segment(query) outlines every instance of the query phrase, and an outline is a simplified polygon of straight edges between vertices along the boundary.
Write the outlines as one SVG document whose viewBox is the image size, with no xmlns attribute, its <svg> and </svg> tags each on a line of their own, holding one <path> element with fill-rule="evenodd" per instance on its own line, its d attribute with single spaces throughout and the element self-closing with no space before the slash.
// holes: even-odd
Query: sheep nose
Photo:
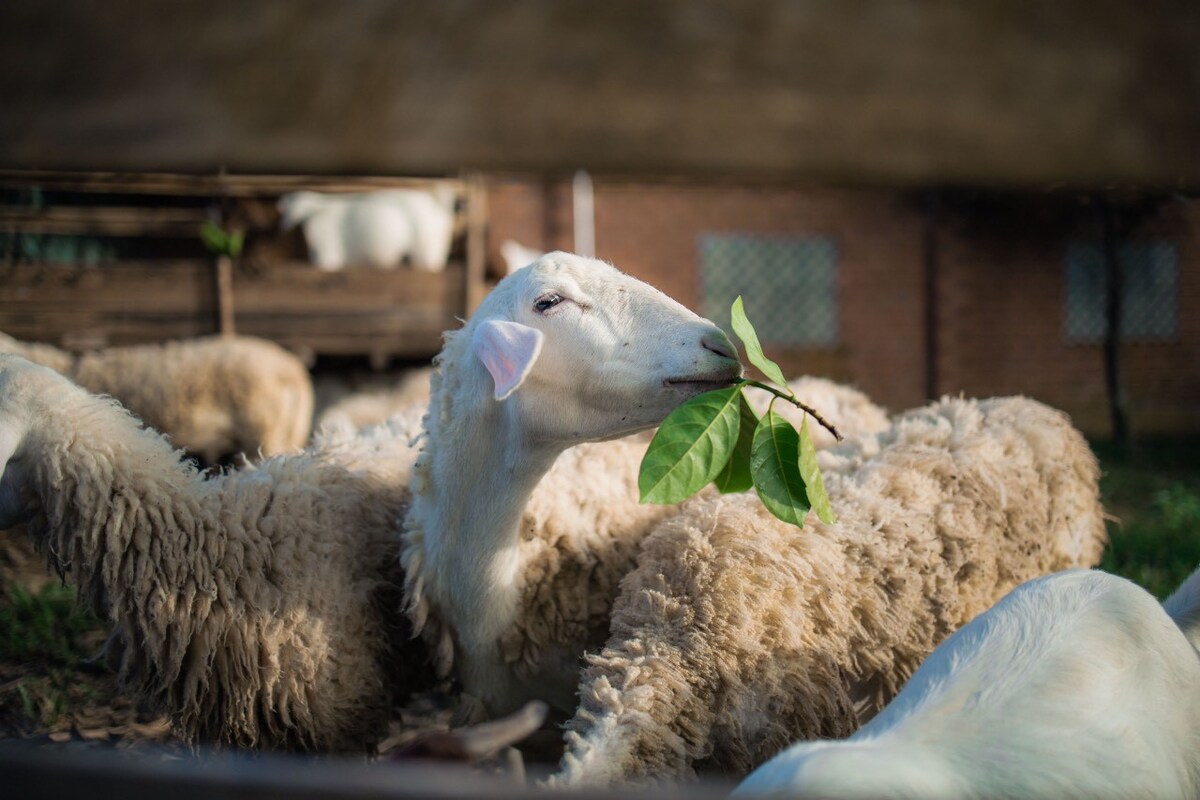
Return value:
<svg viewBox="0 0 1200 800">
<path fill-rule="evenodd" d="M 718 355 L 737 361 L 738 357 L 736 350 L 723 332 L 719 330 L 705 334 L 700 341 L 703 348 Z"/>
</svg>

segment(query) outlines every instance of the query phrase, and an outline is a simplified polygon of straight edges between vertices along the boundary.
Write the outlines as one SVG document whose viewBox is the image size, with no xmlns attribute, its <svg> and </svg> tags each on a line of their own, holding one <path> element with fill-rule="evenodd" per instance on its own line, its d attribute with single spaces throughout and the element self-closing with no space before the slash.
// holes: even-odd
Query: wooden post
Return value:
<svg viewBox="0 0 1200 800">
<path fill-rule="evenodd" d="M 1123 277 L 1119 262 L 1119 240 L 1125 228 L 1119 231 L 1112 206 L 1106 198 L 1101 198 L 1100 205 L 1102 232 L 1102 249 L 1105 263 L 1106 279 L 1106 297 L 1105 310 L 1106 328 L 1103 348 L 1106 391 L 1109 399 L 1113 441 L 1118 447 L 1128 451 L 1130 443 L 1130 431 L 1128 421 L 1127 399 L 1122 374 L 1122 363 L 1120 350 L 1123 283 Z"/>
<path fill-rule="evenodd" d="M 218 331 L 223 336 L 231 336 L 235 335 L 232 276 L 232 260 L 229 256 L 221 255 L 216 258 L 215 266 L 216 276 L 216 292 L 218 323 Z"/>
<path fill-rule="evenodd" d="M 925 391 L 927 400 L 937 400 L 939 378 L 938 371 L 938 325 L 939 321 L 938 292 L 939 261 L 937 232 L 940 214 L 940 194 L 935 188 L 927 193 L 923 200 L 923 227 L 922 242 L 924 313 Z"/>
<path fill-rule="evenodd" d="M 465 298 L 465 315 L 469 316 L 480 304 L 487 292 L 485 280 L 485 271 L 487 252 L 487 205 L 486 184 L 482 175 L 474 173 L 466 177 L 467 227 Z"/>
</svg>

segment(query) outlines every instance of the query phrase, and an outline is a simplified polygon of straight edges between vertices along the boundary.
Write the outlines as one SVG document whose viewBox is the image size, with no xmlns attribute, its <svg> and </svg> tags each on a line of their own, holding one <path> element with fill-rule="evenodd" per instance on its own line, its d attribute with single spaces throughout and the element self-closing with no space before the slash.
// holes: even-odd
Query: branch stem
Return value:
<svg viewBox="0 0 1200 800">
<path fill-rule="evenodd" d="M 741 379 L 741 384 L 755 387 L 766 391 L 792 404 L 813 417 L 818 423 L 832 434 L 838 442 L 843 441 L 843 437 L 832 424 L 825 420 L 816 410 L 799 400 L 769 385 L 751 379 Z"/>
</svg>

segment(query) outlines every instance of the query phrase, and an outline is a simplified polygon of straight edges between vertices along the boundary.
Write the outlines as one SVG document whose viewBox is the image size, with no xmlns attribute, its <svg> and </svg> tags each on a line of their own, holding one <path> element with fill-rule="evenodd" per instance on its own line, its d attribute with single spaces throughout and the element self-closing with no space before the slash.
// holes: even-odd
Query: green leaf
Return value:
<svg viewBox="0 0 1200 800">
<path fill-rule="evenodd" d="M 245 236 L 244 231 L 234 231 L 229 234 L 227 243 L 228 245 L 226 255 L 235 258 L 239 257 L 243 249 Z"/>
<path fill-rule="evenodd" d="M 738 437 L 740 386 L 731 387 L 704 393 L 690 399 L 674 410 L 663 422 L 649 446 L 640 466 L 639 483 L 641 503 L 678 503 L 694 494 L 714 479 L 728 461 Z"/>
<path fill-rule="evenodd" d="M 801 527 L 810 507 L 799 465 L 799 436 L 794 428 L 781 416 L 770 410 L 759 422 L 755 431 L 752 448 L 751 467 L 756 492 L 769 511 L 781 520 Z"/>
<path fill-rule="evenodd" d="M 836 518 L 826 491 L 817 461 L 817 452 L 810 435 L 807 424 L 808 415 L 805 413 L 799 433 L 799 458 L 798 462 L 801 476 L 804 482 L 808 501 L 820 520 L 828 525 L 834 523 Z"/>
<path fill-rule="evenodd" d="M 754 328 L 746 317 L 742 299 L 740 295 L 734 302 L 731 309 L 731 321 L 734 332 L 743 343 L 749 361 L 767 377 L 790 394 L 783 372 L 777 364 L 765 356 Z"/>
<path fill-rule="evenodd" d="M 759 421 L 757 415 L 746 399 L 743 391 L 739 393 L 739 414 L 740 420 L 738 437 L 731 456 L 723 469 L 714 480 L 717 489 L 723 494 L 747 491 L 753 486 L 753 479 L 750 468 L 750 462 L 754 433 Z"/>
<path fill-rule="evenodd" d="M 209 251 L 218 254 L 222 253 L 227 244 L 227 235 L 220 227 L 211 222 L 206 222 L 202 227 L 200 232 L 202 240 Z"/>
<path fill-rule="evenodd" d="M 213 222 L 209 221 L 204 223 L 201 229 L 200 234 L 205 247 L 213 254 L 227 256 L 235 258 L 239 256 L 244 246 L 244 233 L 240 231 L 227 232 Z"/>
</svg>

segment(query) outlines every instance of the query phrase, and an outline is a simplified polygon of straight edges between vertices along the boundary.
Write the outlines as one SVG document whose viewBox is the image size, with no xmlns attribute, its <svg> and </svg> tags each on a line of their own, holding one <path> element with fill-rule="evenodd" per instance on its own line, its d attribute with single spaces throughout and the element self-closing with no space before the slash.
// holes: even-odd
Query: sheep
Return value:
<svg viewBox="0 0 1200 800">
<path fill-rule="evenodd" d="M 500 246 L 501 255 L 504 260 L 506 269 L 505 274 L 511 274 L 536 260 L 542 256 L 545 252 L 527 247 L 513 240 L 509 239 L 504 241 Z"/>
<path fill-rule="evenodd" d="M 13 355 L 0 355 L 0 529 L 26 523 L 30 536 L 124 642 L 120 675 L 126 687 L 170 716 L 185 739 L 243 746 L 359 751 L 383 734 L 395 687 L 418 685 L 423 657 L 394 610 L 401 604 L 396 531 L 407 504 L 408 472 L 414 460 L 407 435 L 388 429 L 353 438 L 335 431 L 322 435 L 313 450 L 206 478 L 160 435 L 147 429 L 111 398 L 93 396 L 57 373 Z"/>
<path fill-rule="evenodd" d="M 1048 571 L 1097 563 L 1106 540 L 1095 457 L 1064 415 L 1024 397 L 979 401 L 948 399 L 897 418 L 891 429 L 819 454 L 837 522 L 826 525 L 811 515 L 802 529 L 778 521 L 751 493 L 691 500 L 645 538 L 636 568 L 623 581 L 612 611 L 611 636 L 602 651 L 590 655 L 580 683 L 580 708 L 568 725 L 567 748 L 552 785 L 577 786 L 691 777 L 698 764 L 741 776 L 795 738 L 847 736 L 886 702 L 939 642 L 1017 583 Z"/>
<path fill-rule="evenodd" d="M 397 189 L 358 194 L 329 195 L 308 191 L 289 193 L 280 199 L 281 224 L 284 231 L 301 225 L 311 260 L 319 269 L 332 271 L 355 265 L 365 265 L 381 269 L 393 269 L 406 259 L 415 270 L 441 272 L 446 266 L 454 230 L 456 193 L 448 184 L 439 184 L 432 189 Z"/>
<path fill-rule="evenodd" d="M 317 417 L 314 429 L 318 430 L 332 426 L 343 426 L 353 429 L 359 429 L 383 423 L 395 414 L 410 414 L 417 409 L 423 414 L 429 402 L 432 367 L 423 367 L 407 371 L 391 388 L 356 392 L 345 396 L 325 408 Z"/>
<path fill-rule="evenodd" d="M 463 330 L 448 335 L 436 365 L 422 451 L 413 470 L 412 501 L 405 521 L 401 552 L 410 621 L 426 639 L 440 675 L 456 674 L 464 690 L 490 716 L 509 714 L 531 698 L 545 700 L 568 714 L 575 706 L 574 690 L 583 650 L 604 639 L 609 602 L 642 534 L 670 509 L 628 502 L 636 493 L 636 467 L 644 441 L 568 448 L 575 444 L 618 438 L 652 427 L 681 402 L 698 393 L 726 385 L 742 373 L 733 348 L 721 330 L 652 288 L 599 261 L 552 252 L 501 281 Z M 534 489 L 552 467 L 575 475 L 557 494 L 536 496 Z"/>
<path fill-rule="evenodd" d="M 638 540 L 672 509 L 668 507 L 643 505 L 638 502 L 637 473 L 649 439 L 643 434 L 617 440 L 582 444 L 561 454 L 532 492 L 521 516 L 517 571 L 528 595 L 521 599 L 502 638 L 496 643 L 503 666 L 496 669 L 511 672 L 512 696 L 495 704 L 495 713 L 506 713 L 533 697 L 553 702 L 560 711 L 572 712 L 581 655 L 588 649 L 601 644 L 607 631 L 608 613 L 620 578 L 632 568 Z M 847 432 L 872 432 L 888 425 L 887 415 L 860 392 L 820 378 L 804 377 L 791 382 L 800 395 L 823 409 Z M 323 413 L 317 426 L 367 424 L 411 405 L 410 393 L 428 385 L 428 374 L 418 370 L 395 392 L 353 396 Z M 453 671 L 452 625 L 426 619 L 422 599 L 415 599 L 412 611 L 416 625 L 423 629 L 440 654 L 439 673 L 448 677 Z M 405 538 L 407 560 L 421 558 L 424 542 L 411 536 Z M 408 570 L 410 584 L 419 586 L 414 571 Z M 816 436 L 819 447 L 833 442 Z"/>
<path fill-rule="evenodd" d="M 73 370 L 75 362 L 75 355 L 48 344 L 35 342 L 24 342 L 0 332 L 0 353 L 10 353 L 18 355 L 32 362 L 46 366 L 64 375 L 70 375 Z"/>
<path fill-rule="evenodd" d="M 251 337 L 210 337 L 153 344 L 109 348 L 75 356 L 48 345 L 24 343 L 0 333 L 0 352 L 14 353 L 58 371 L 93 393 L 112 395 L 149 426 L 170 436 L 173 442 L 211 467 L 237 454 L 269 456 L 299 450 L 308 439 L 312 420 L 313 388 L 306 366 L 295 356 L 274 343 Z"/>
<path fill-rule="evenodd" d="M 601 502 L 573 519 L 539 521 L 539 535 L 558 538 L 522 564 L 527 573 L 510 573 L 498 548 L 522 549 L 515 524 L 533 486 L 569 444 L 630 434 L 655 424 L 682 400 L 735 379 L 742 371 L 724 334 L 660 293 L 602 263 L 554 253 L 497 286 L 461 334 L 448 334 L 423 432 L 422 460 L 414 466 L 409 431 L 354 439 L 344 428 L 320 431 L 315 449 L 204 480 L 161 436 L 145 429 L 111 399 L 94 397 L 55 373 L 14 356 L 0 356 L 0 528 L 27 522 L 30 534 L 128 643 L 120 672 L 128 687 L 170 713 L 185 737 L 250 746 L 348 750 L 371 743 L 398 688 L 424 685 L 389 679 L 390 672 L 411 664 L 386 607 L 397 590 L 397 523 L 405 518 L 410 613 L 419 614 L 426 632 L 457 636 L 463 664 L 516 663 L 559 629 L 604 628 L 588 584 L 617 583 L 596 565 L 596 551 L 628 544 L 580 540 L 576 533 L 620 526 Z M 604 479 L 604 459 L 590 456 L 587 446 L 562 455 L 563 469 L 578 468 L 582 480 Z M 505 625 L 504 610 L 523 591 L 522 603 L 544 613 L 529 625 Z M 552 497 L 529 515 L 570 507 L 570 497 Z M 467 674 L 464 684 L 487 702 L 496 697 Z M 541 577 L 557 576 L 559 594 L 551 597 Z M 418 494 L 406 514 L 410 468 Z M 577 491 L 603 497 L 605 488 L 583 484 Z M 636 513 L 650 519 L 664 510 L 647 506 Z"/>
<path fill-rule="evenodd" d="M 1200 607 L 1194 590 L 1174 597 L 1164 606 L 1130 581 L 1098 571 L 1072 570 L 1028 581 L 946 640 L 921 666 L 898 696 L 876 717 L 846 741 L 797 743 L 761 766 L 739 785 L 736 795 L 837 798 L 924 798 L 1197 797 L 1200 791 L 1200 660 L 1188 636 Z"/>
</svg>

